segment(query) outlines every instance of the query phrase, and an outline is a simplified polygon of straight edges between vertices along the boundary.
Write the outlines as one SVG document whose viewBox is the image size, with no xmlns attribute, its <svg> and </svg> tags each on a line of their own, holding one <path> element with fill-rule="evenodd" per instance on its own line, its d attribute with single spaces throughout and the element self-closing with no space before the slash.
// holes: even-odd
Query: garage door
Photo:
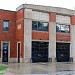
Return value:
<svg viewBox="0 0 75 75">
<path fill-rule="evenodd" d="M 48 42 L 37 42 L 33 41 L 32 44 L 32 62 L 48 62 Z"/>
<path fill-rule="evenodd" d="M 56 54 L 57 62 L 68 62 L 70 57 L 70 43 L 56 43 Z"/>
</svg>

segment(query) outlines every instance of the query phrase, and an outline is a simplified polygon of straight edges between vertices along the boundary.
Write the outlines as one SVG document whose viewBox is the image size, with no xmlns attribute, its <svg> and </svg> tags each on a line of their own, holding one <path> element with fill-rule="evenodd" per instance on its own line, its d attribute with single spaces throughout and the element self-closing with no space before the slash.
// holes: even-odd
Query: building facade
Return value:
<svg viewBox="0 0 75 75">
<path fill-rule="evenodd" d="M 20 5 L 16 10 L 17 11 L 0 10 L 0 62 L 53 62 L 75 62 L 75 29 L 75 11 L 63 8 L 56 7 L 44 6 L 38 5 L 26 4 L 22 4 L 24 5 Z"/>
</svg>

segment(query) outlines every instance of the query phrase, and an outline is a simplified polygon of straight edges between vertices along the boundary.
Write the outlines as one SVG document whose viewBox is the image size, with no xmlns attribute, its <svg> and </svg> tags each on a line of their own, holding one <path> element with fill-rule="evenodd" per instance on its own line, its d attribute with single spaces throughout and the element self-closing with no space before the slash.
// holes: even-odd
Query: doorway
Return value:
<svg viewBox="0 0 75 75">
<path fill-rule="evenodd" d="M 70 54 L 70 43 L 56 43 L 56 54 L 57 62 L 69 62 Z"/>
<path fill-rule="evenodd" d="M 50 43 L 46 42 L 42 42 L 36 41 L 38 42 L 34 41 L 32 43 L 32 62 L 48 62 L 48 44 Z"/>
<path fill-rule="evenodd" d="M 18 63 L 20 63 L 20 42 L 18 42 Z"/>
<path fill-rule="evenodd" d="M 3 42 L 2 45 L 2 62 L 8 62 L 8 55 L 9 47 L 9 43 L 7 42 Z"/>
</svg>

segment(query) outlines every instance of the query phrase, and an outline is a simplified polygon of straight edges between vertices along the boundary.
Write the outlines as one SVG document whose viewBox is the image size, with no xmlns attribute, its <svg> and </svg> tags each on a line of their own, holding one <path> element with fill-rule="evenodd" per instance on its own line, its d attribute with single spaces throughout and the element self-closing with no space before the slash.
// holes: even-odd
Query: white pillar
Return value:
<svg viewBox="0 0 75 75">
<path fill-rule="evenodd" d="M 70 53 L 70 57 L 73 57 L 73 62 L 75 62 L 75 25 L 71 25 L 71 44 Z"/>
<path fill-rule="evenodd" d="M 32 17 L 32 10 L 30 9 L 25 9 L 24 14 L 24 62 L 30 62 L 31 54 L 31 42 L 32 40 L 31 41 L 32 37 L 32 19 L 31 21 Z"/>
<path fill-rule="evenodd" d="M 52 62 L 54 62 L 56 57 L 56 23 L 54 22 L 49 22 L 49 26 L 50 24 L 49 28 L 50 26 L 49 30 L 50 28 L 49 33 L 50 46 L 50 58 L 52 58 Z"/>
</svg>

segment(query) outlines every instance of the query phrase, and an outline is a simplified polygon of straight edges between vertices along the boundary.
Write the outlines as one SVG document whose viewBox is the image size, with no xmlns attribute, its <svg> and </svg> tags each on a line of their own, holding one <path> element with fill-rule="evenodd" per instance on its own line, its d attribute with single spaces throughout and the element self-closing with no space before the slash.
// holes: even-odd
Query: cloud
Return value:
<svg viewBox="0 0 75 75">
<path fill-rule="evenodd" d="M 48 6 L 61 7 L 71 9 L 75 9 L 75 1 L 73 0 L 0 0 L 0 9 L 12 10 L 16 10 L 16 9 L 19 5 L 27 3 L 25 4 L 32 4 L 43 5 Z"/>
</svg>

